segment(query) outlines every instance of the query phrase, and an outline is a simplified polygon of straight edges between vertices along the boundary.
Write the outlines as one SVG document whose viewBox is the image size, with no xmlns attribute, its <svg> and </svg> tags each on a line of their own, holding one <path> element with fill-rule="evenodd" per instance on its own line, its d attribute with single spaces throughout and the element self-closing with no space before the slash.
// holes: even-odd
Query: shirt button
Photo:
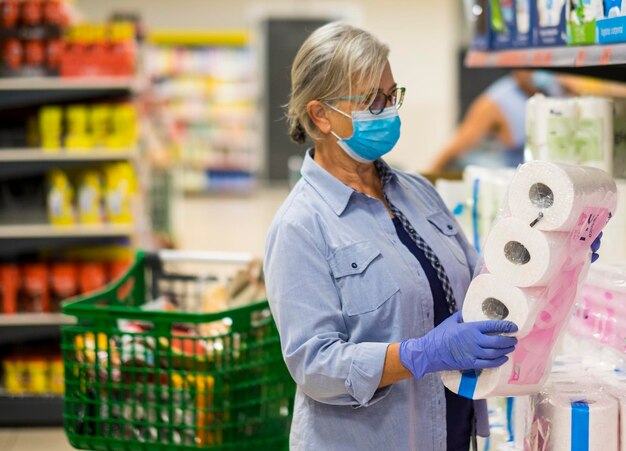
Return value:
<svg viewBox="0 0 626 451">
<path fill-rule="evenodd" d="M 450 225 L 447 225 L 448 230 L 452 230 L 453 228 L 453 226 L 449 224 Z"/>
<path fill-rule="evenodd" d="M 351 264 L 351 266 L 354 270 L 355 269 L 359 266 L 354 262 Z"/>
</svg>

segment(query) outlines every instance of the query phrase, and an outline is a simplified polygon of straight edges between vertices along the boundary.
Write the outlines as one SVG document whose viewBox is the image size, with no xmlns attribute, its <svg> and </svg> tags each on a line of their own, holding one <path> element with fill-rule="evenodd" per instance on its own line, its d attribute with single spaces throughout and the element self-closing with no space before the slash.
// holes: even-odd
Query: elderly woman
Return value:
<svg viewBox="0 0 626 451">
<path fill-rule="evenodd" d="M 389 48 L 366 31 L 334 22 L 315 31 L 302 46 L 293 63 L 291 96 L 288 113 L 291 138 L 302 144 L 308 136 L 315 146 L 307 152 L 301 178 L 277 214 L 268 235 L 265 266 L 269 302 L 279 329 L 284 358 L 297 386 L 290 448 L 300 450 L 469 450 L 472 436 L 489 434 L 485 406 L 446 391 L 437 372 L 444 370 L 482 369 L 503 365 L 517 340 L 504 334 L 516 331 L 515 324 L 504 321 L 464 323 L 458 311 L 471 279 L 477 257 L 433 187 L 424 178 L 392 169 L 380 158 L 392 150 L 400 136 L 399 110 L 406 90 L 396 85 L 388 59 Z"/>
</svg>

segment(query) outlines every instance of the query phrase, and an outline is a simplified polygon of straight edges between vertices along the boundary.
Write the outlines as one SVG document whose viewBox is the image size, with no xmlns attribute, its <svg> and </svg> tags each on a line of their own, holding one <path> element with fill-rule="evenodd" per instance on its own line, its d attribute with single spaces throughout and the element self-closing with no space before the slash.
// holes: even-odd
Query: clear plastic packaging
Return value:
<svg viewBox="0 0 626 451">
<path fill-rule="evenodd" d="M 577 167 L 541 161 L 534 161 L 521 166 L 516 173 L 508 193 L 508 200 L 485 244 L 485 255 L 490 256 L 489 265 L 482 262 L 477 273 L 482 275 L 475 279 L 477 285 L 484 274 L 490 273 L 499 280 L 492 292 L 475 289 L 473 280 L 463 305 L 463 317 L 469 320 L 501 319 L 519 321 L 518 343 L 508 362 L 499 368 L 478 371 L 442 372 L 443 383 L 452 391 L 468 398 L 477 399 L 498 396 L 514 396 L 537 393 L 543 386 L 549 376 L 555 348 L 563 333 L 581 285 L 585 279 L 590 265 L 590 246 L 614 213 L 617 202 L 617 191 L 615 183 L 609 175 L 597 169 Z M 535 202 L 539 184 L 544 202 Z M 516 226 L 499 228 L 500 223 Z M 521 307 L 512 302 L 524 302 Z"/>
</svg>

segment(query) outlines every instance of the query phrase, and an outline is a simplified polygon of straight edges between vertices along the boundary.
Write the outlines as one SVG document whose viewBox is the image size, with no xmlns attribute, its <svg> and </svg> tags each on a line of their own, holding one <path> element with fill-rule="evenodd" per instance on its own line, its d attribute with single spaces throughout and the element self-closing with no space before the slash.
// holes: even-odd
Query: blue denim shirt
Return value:
<svg viewBox="0 0 626 451">
<path fill-rule="evenodd" d="M 279 210 L 270 229 L 266 243 L 265 274 L 269 303 L 280 333 L 284 358 L 297 387 L 290 441 L 292 450 L 446 450 L 446 420 L 444 388 L 438 374 L 428 374 L 420 379 L 408 379 L 378 390 L 388 344 L 427 334 L 433 327 L 433 300 L 428 281 L 417 260 L 398 238 L 392 220 L 382 202 L 358 192 L 347 186 L 319 166 L 308 151 L 302 170 L 302 177 Z M 393 170 L 394 176 L 385 188 L 391 202 L 404 213 L 418 232 L 437 254 L 450 279 L 460 309 L 478 258 L 431 184 L 421 177 Z M 476 404 L 479 434 L 488 435 L 485 402 Z"/>
</svg>

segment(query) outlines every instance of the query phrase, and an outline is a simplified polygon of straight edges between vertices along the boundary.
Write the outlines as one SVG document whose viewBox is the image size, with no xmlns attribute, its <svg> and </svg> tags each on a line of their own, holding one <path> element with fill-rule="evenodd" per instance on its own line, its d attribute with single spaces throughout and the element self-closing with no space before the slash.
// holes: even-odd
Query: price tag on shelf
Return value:
<svg viewBox="0 0 626 451">
<path fill-rule="evenodd" d="M 520 52 L 514 51 L 503 51 L 498 54 L 496 62 L 496 66 L 510 67 L 523 66 L 525 63 L 525 57 L 520 58 Z"/>
<path fill-rule="evenodd" d="M 466 59 L 466 65 L 470 67 L 480 67 L 485 66 L 487 59 L 487 53 L 479 51 L 471 51 L 468 55 Z"/>
<path fill-rule="evenodd" d="M 576 55 L 575 64 L 575 66 L 584 66 L 586 61 L 587 53 L 585 49 L 579 49 Z"/>
<path fill-rule="evenodd" d="M 600 64 L 603 65 L 607 65 L 611 64 L 612 51 L 612 47 L 607 47 L 602 50 L 600 58 Z"/>
<path fill-rule="evenodd" d="M 536 50 L 532 53 L 532 57 L 529 65 L 536 67 L 547 67 L 552 64 L 553 56 L 553 52 L 550 50 Z"/>
</svg>

